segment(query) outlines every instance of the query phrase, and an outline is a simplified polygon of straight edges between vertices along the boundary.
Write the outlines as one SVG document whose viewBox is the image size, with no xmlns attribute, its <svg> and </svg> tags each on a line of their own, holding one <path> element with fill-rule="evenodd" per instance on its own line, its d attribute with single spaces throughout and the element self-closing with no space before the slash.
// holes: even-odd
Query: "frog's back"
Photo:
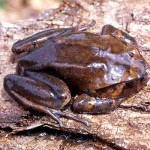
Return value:
<svg viewBox="0 0 150 150">
<path fill-rule="evenodd" d="M 75 86 L 81 90 L 85 91 L 86 90 L 97 89 L 125 81 L 127 81 L 144 76 L 145 74 L 146 67 L 143 59 L 135 47 L 129 46 L 123 43 L 114 37 L 109 35 L 105 35 L 101 36 L 97 34 L 87 33 L 78 33 L 72 34 L 65 36 L 59 37 L 50 42 L 43 47 L 29 55 L 34 61 L 34 65 L 41 69 L 48 68 L 54 70 L 66 80 L 71 86 Z"/>
<path fill-rule="evenodd" d="M 56 60 L 56 62 L 52 63 L 59 72 L 59 73 L 75 83 L 80 87 L 83 86 L 82 88 L 92 88 L 96 89 L 104 87 L 125 81 L 133 80 L 141 77 L 145 75 L 146 66 L 143 59 L 136 48 L 123 43 L 117 39 L 112 36 L 108 35 L 104 35 L 102 36 L 94 34 L 88 33 L 77 33 L 75 34 L 71 34 L 67 36 L 61 37 L 55 40 L 54 42 L 57 43 L 57 52 L 58 64 Z"/>
</svg>

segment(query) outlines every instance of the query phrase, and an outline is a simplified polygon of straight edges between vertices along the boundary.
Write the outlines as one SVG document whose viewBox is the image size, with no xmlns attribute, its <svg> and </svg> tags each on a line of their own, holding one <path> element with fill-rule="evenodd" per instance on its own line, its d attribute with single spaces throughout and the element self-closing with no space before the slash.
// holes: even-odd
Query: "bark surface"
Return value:
<svg viewBox="0 0 150 150">
<path fill-rule="evenodd" d="M 64 0 L 63 4 L 57 9 L 45 11 L 39 15 L 39 17 L 32 19 L 20 21 L 14 24 L 0 22 L 0 92 L 0 149 L 14 148 L 15 149 L 54 149 L 90 149 L 91 147 L 94 149 L 123 149 L 142 150 L 142 149 L 146 150 L 150 149 L 150 81 L 143 90 L 127 100 L 117 109 L 110 114 L 102 115 L 92 115 L 80 114 L 79 117 L 89 121 L 91 128 L 86 127 L 79 123 L 63 118 L 60 120 L 67 126 L 64 128 L 59 128 L 48 116 L 37 114 L 33 114 L 25 110 L 20 106 L 11 98 L 6 93 L 3 88 L 3 79 L 7 74 L 14 73 L 15 71 L 17 60 L 12 56 L 11 47 L 13 43 L 28 36 L 46 29 L 75 26 L 76 25 L 81 25 L 89 23 L 92 19 L 96 20 L 97 24 L 88 31 L 94 32 L 100 32 L 103 25 L 110 24 L 127 32 L 136 39 L 141 51 L 141 53 L 150 65 L 150 0 L 144 0 L 143 1 L 137 0 L 130 1 L 116 0 L 112 1 L 106 0 L 101 1 L 97 0 Z M 19 135 L 11 135 L 9 134 L 20 132 Z M 22 132 L 22 131 L 30 130 L 27 132 Z"/>
</svg>

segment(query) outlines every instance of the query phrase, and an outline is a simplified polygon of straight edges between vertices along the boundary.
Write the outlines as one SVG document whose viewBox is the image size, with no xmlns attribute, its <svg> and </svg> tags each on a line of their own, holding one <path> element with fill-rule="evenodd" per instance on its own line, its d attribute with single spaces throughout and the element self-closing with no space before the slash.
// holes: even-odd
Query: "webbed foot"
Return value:
<svg viewBox="0 0 150 150">
<path fill-rule="evenodd" d="M 60 121 L 59 117 L 66 117 L 66 118 L 74 120 L 83 124 L 88 127 L 91 125 L 88 123 L 89 122 L 82 119 L 78 118 L 77 117 L 70 114 L 67 114 L 67 112 L 62 112 L 58 110 L 48 108 L 44 106 L 38 104 L 34 104 L 34 103 L 26 99 L 26 98 L 11 90 L 9 94 L 18 101 L 18 103 L 22 104 L 24 107 L 29 108 L 36 111 L 41 112 L 42 112 L 48 115 L 59 124 L 60 127 L 65 127 L 65 125 Z"/>
<path fill-rule="evenodd" d="M 68 113 L 67 115 L 67 112 L 62 112 L 58 110 L 51 109 L 44 112 L 49 115 L 50 115 L 52 119 L 53 119 L 58 123 L 60 127 L 64 127 L 63 123 L 60 121 L 59 117 L 66 117 L 66 118 L 74 120 L 83 124 L 87 126 L 88 128 L 90 126 L 89 122 L 79 118 L 75 117 L 77 116 L 73 116 L 73 115 Z"/>
</svg>

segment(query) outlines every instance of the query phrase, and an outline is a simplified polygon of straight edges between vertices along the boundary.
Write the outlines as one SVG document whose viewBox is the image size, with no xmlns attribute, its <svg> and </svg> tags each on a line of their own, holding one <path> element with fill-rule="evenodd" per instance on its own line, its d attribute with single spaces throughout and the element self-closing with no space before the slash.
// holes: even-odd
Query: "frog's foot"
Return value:
<svg viewBox="0 0 150 150">
<path fill-rule="evenodd" d="M 20 104 L 25 108 L 39 112 L 42 112 L 47 114 L 53 119 L 61 126 L 63 126 L 59 118 L 60 117 L 64 117 L 75 120 L 82 123 L 87 126 L 88 126 L 88 122 L 85 121 L 65 112 L 61 112 L 61 109 L 69 102 L 71 97 L 70 92 L 68 88 L 64 82 L 57 78 L 43 73 L 38 74 L 33 72 L 28 72 L 28 76 L 25 77 L 12 74 L 8 75 L 4 78 L 4 88 L 8 93 L 11 97 L 12 97 Z M 27 71 L 26 74 L 27 76 Z"/>
<path fill-rule="evenodd" d="M 82 31 L 87 30 L 92 27 L 97 23 L 95 22 L 97 21 L 93 20 L 88 24 L 84 25 L 78 28 L 79 27 L 75 27 L 76 31 Z"/>
<path fill-rule="evenodd" d="M 82 113 L 97 114 L 102 114 L 109 113 L 118 107 L 126 98 L 111 99 L 107 98 L 92 97 L 86 94 L 82 94 L 78 96 L 77 96 L 74 101 L 73 106 L 73 111 L 78 113 Z"/>
<path fill-rule="evenodd" d="M 17 93 L 11 90 L 10 89 L 9 93 L 12 97 L 13 95 L 13 99 L 14 97 L 18 102 L 19 103 L 26 108 L 31 109 L 35 111 L 42 112 L 47 114 L 58 123 L 60 127 L 64 127 L 63 123 L 60 121 L 59 117 L 65 117 L 69 119 L 76 120 L 74 121 L 80 122 L 85 125 L 88 126 L 89 126 L 89 123 L 86 121 L 82 119 L 77 118 L 77 117 L 70 114 L 68 114 L 64 112 L 58 111 L 60 110 L 51 109 L 42 105 L 36 104 L 30 101 L 24 97 Z"/>
<path fill-rule="evenodd" d="M 87 126 L 88 127 L 91 125 L 88 123 L 89 122 L 82 119 L 78 118 L 77 117 L 72 115 L 73 114 L 69 114 L 66 112 L 62 112 L 58 110 L 52 109 L 49 110 L 44 110 L 45 113 L 49 115 L 56 121 L 58 122 L 56 123 L 58 123 L 60 127 L 64 127 L 64 126 L 60 120 L 59 117 L 66 117 L 66 118 L 74 120 L 83 124 Z"/>
</svg>

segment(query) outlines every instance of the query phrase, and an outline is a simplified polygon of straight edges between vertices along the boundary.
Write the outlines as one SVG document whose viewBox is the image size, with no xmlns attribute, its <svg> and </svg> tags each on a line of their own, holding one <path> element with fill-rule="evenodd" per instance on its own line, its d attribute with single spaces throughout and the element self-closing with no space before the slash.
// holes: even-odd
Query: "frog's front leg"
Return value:
<svg viewBox="0 0 150 150">
<path fill-rule="evenodd" d="M 86 94 L 81 94 L 81 95 L 76 97 L 72 106 L 73 111 L 77 113 L 83 113 L 96 114 L 100 113 L 103 114 L 111 112 L 113 110 L 119 106 L 126 98 L 111 99 L 107 98 L 92 97 Z"/>
<path fill-rule="evenodd" d="M 111 25 L 105 25 L 102 29 L 102 35 L 111 35 L 124 42 L 130 44 L 137 45 L 137 43 L 135 39 L 128 34 L 119 29 L 116 28 Z"/>
<path fill-rule="evenodd" d="M 21 76 L 12 74 L 8 75 L 4 78 L 4 88 L 11 97 L 12 97 L 20 104 L 24 107 L 35 111 L 42 112 L 47 114 L 53 119 L 62 127 L 63 125 L 59 118 L 60 117 L 66 117 L 70 119 L 77 120 L 75 121 L 80 122 L 88 126 L 88 122 L 87 122 L 72 115 L 61 111 L 64 107 L 67 103 L 68 104 L 71 98 L 70 92 L 68 88 L 64 82 L 57 78 L 43 73 L 26 72 L 26 76 Z"/>
</svg>

